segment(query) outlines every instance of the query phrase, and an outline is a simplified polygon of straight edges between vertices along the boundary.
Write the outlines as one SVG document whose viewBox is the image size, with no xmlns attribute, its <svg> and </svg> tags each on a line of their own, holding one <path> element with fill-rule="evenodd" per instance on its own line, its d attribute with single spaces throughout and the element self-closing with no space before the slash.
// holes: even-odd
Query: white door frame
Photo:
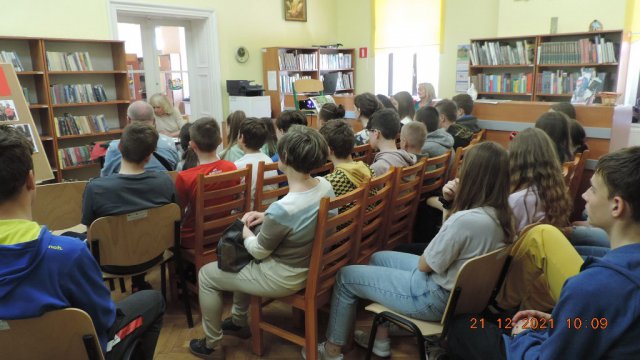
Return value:
<svg viewBox="0 0 640 360">
<path fill-rule="evenodd" d="M 217 33 L 217 22 L 216 13 L 212 10 L 200 9 L 143 3 L 136 3 L 119 0 L 108 0 L 112 39 L 118 39 L 117 32 L 118 15 L 138 17 L 156 17 L 190 21 L 194 30 L 194 24 L 206 31 L 193 31 L 191 36 L 187 38 L 188 64 L 191 86 L 190 91 L 191 107 L 193 120 L 204 116 L 215 117 L 219 122 L 222 117 L 222 97 L 220 84 L 221 78 L 219 44 Z"/>
</svg>

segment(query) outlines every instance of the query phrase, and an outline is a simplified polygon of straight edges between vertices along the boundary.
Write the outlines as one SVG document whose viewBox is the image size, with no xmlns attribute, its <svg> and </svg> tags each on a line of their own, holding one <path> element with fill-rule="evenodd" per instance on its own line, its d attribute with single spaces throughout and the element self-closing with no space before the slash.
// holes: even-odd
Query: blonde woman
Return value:
<svg viewBox="0 0 640 360">
<path fill-rule="evenodd" d="M 418 86 L 418 91 L 419 101 L 415 103 L 415 111 L 423 107 L 432 105 L 432 101 L 436 98 L 436 95 L 434 87 L 431 83 L 420 83 Z"/>
<path fill-rule="evenodd" d="M 172 106 L 167 96 L 161 93 L 156 93 L 149 99 L 149 103 L 154 109 L 156 129 L 162 134 L 173 137 L 178 137 L 180 133 L 180 130 L 186 122 L 182 117 L 179 111 Z"/>
</svg>

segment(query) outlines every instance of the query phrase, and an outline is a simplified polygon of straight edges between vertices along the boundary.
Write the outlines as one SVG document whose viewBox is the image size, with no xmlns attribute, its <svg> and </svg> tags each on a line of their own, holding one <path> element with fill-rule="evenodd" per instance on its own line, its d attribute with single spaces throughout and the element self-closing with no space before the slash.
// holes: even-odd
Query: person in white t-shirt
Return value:
<svg viewBox="0 0 640 360">
<path fill-rule="evenodd" d="M 262 120 L 255 118 L 247 118 L 240 127 L 237 144 L 244 154 L 241 158 L 235 161 L 235 164 L 238 169 L 244 169 L 248 163 L 252 165 L 252 178 L 251 200 L 253 205 L 255 195 L 257 174 L 259 161 L 268 164 L 273 162 L 270 157 L 263 153 L 260 149 L 264 144 L 268 135 L 268 130 Z M 279 175 L 276 170 L 266 172 L 265 177 L 270 177 Z M 270 190 L 275 189 L 278 185 L 269 185 L 264 187 L 264 190 Z"/>
</svg>

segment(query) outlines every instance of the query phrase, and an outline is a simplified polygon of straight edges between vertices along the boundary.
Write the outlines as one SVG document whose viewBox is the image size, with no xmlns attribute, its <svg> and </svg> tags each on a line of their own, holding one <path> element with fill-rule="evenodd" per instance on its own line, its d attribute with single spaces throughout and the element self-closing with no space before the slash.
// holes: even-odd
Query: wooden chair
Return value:
<svg viewBox="0 0 640 360">
<path fill-rule="evenodd" d="M 352 154 L 353 161 L 362 161 L 366 164 L 370 165 L 372 161 L 373 157 L 373 152 L 371 146 L 367 143 L 362 145 L 356 146 L 354 148 Z"/>
<path fill-rule="evenodd" d="M 258 165 L 257 175 L 255 180 L 256 184 L 256 188 L 254 196 L 254 203 L 253 208 L 255 211 L 264 212 L 272 202 L 276 201 L 280 198 L 287 194 L 289 190 L 289 186 L 282 186 L 283 183 L 287 183 L 286 175 L 280 174 L 273 176 L 265 176 L 269 171 L 278 171 L 278 162 L 267 164 L 261 160 Z"/>
<path fill-rule="evenodd" d="M 569 189 L 571 183 L 571 179 L 572 179 L 576 168 L 576 164 L 575 160 L 571 160 L 573 161 L 568 161 L 564 163 L 563 162 L 562 168 L 563 166 L 563 172 L 565 183 Z"/>
<path fill-rule="evenodd" d="M 294 103 L 296 110 L 300 110 L 298 99 L 298 94 L 311 93 L 321 95 L 323 95 L 324 86 L 322 81 L 317 79 L 302 79 L 294 81 L 292 88 L 294 99 Z"/>
<path fill-rule="evenodd" d="M 108 279 L 120 278 L 123 291 L 124 287 L 123 277 L 143 274 L 156 266 L 161 265 L 161 288 L 162 294 L 166 299 L 166 263 L 174 258 L 175 245 L 179 244 L 181 212 L 178 204 L 172 203 L 160 207 L 143 210 L 127 214 L 107 216 L 96 219 L 90 226 L 88 230 L 87 239 L 94 257 L 101 267 L 103 272 L 103 278 Z M 169 272 L 169 283 L 174 285 L 173 272 Z M 187 311 L 188 324 L 192 323 L 190 311 Z M 174 296 L 177 288 L 173 288 Z"/>
<path fill-rule="evenodd" d="M 33 210 L 33 220 L 39 224 L 47 226 L 51 230 L 60 230 L 70 228 L 80 223 L 82 216 L 82 200 L 87 181 L 78 181 L 76 182 L 64 182 L 55 184 L 39 185 L 36 188 L 36 195 Z"/>
<path fill-rule="evenodd" d="M 366 359 L 370 360 L 378 325 L 389 320 L 413 333 L 417 340 L 418 345 L 419 359 L 425 359 L 425 336 L 440 335 L 440 341 L 445 339 L 449 325 L 454 317 L 461 314 L 481 314 L 491 302 L 500 286 L 500 276 L 504 269 L 510 246 L 468 260 L 459 270 L 453 289 L 450 294 L 444 314 L 440 322 L 432 322 L 417 320 L 397 313 L 380 304 L 374 303 L 366 307 L 366 310 L 376 313 L 373 321 L 368 350 Z"/>
<path fill-rule="evenodd" d="M 413 235 L 413 228 L 421 191 L 426 161 L 423 159 L 415 165 L 397 169 L 395 176 L 394 184 L 389 205 L 390 209 L 387 215 L 387 221 L 385 228 L 384 244 L 381 245 L 383 249 L 392 249 L 402 243 L 411 243 Z"/>
<path fill-rule="evenodd" d="M 338 270 L 351 262 L 353 254 L 353 248 L 361 234 L 363 205 L 366 194 L 366 187 L 362 187 L 332 200 L 326 197 L 321 200 L 310 262 L 306 288 L 295 294 L 284 298 L 273 299 L 287 304 L 300 311 L 304 311 L 305 325 L 305 336 L 300 336 L 263 320 L 262 313 L 263 302 L 261 297 L 253 296 L 251 303 L 251 327 L 253 351 L 257 356 L 262 356 L 264 351 L 263 342 L 263 331 L 269 332 L 306 348 L 306 359 L 311 360 L 317 360 L 318 328 L 317 310 L 331 301 L 331 293 Z M 337 213 L 338 209 L 350 203 L 354 204 L 351 208 L 337 215 L 330 216 L 330 212 Z M 341 228 L 338 231 L 327 230 Z"/>
<path fill-rule="evenodd" d="M 251 181 L 252 167 L 250 163 L 243 169 L 207 176 L 198 175 L 196 189 L 196 198 L 194 206 L 195 214 L 195 234 L 194 249 L 182 248 L 181 253 L 185 260 L 195 265 L 195 275 L 206 264 L 217 260 L 216 250 L 218 241 L 225 229 L 237 219 L 242 217 L 245 213 L 251 210 Z M 197 284 L 187 282 L 187 288 L 195 293 L 199 291 Z"/>
<path fill-rule="evenodd" d="M 469 144 L 468 146 L 464 147 L 458 147 L 455 152 L 455 156 L 452 164 L 450 170 L 449 176 L 449 180 L 452 180 L 456 178 L 457 174 L 457 173 L 464 158 L 464 155 L 475 145 L 473 144 Z"/>
<path fill-rule="evenodd" d="M 0 329 L 0 359 L 25 360 L 68 359 L 104 359 L 91 317 L 85 312 L 79 309 L 67 308 L 47 312 L 38 317 L 16 320 L 6 320 L 0 321 L 4 325 Z"/>
<path fill-rule="evenodd" d="M 315 169 L 311 170 L 310 174 L 313 176 L 323 176 L 333 171 L 333 163 L 329 161 L 328 162 L 321 166 Z"/>
<path fill-rule="evenodd" d="M 171 179 L 174 184 L 175 184 L 177 176 L 179 171 L 173 170 L 175 171 L 168 171 L 166 172 L 167 174 Z"/>
<path fill-rule="evenodd" d="M 575 201 L 576 196 L 577 197 L 585 166 L 586 160 L 588 157 L 590 151 L 588 149 L 581 153 L 576 154 L 574 161 L 575 165 L 574 171 L 570 181 L 569 187 L 569 191 L 572 201 Z"/>
<path fill-rule="evenodd" d="M 435 157 L 428 158 L 426 161 L 421 191 L 421 196 L 424 197 L 436 190 L 444 186 L 446 180 L 446 175 L 448 171 L 451 157 L 451 152 L 450 150 L 442 155 Z"/>
<path fill-rule="evenodd" d="M 473 138 L 470 143 L 470 144 L 474 145 L 483 141 L 486 139 L 486 129 L 481 129 L 480 131 L 474 134 Z"/>
<path fill-rule="evenodd" d="M 381 249 L 385 234 L 386 219 L 391 208 L 390 204 L 396 170 L 393 168 L 386 173 L 378 177 L 371 179 L 368 185 L 367 190 L 368 195 L 365 200 L 365 211 L 363 217 L 363 227 L 361 237 L 354 249 L 354 258 L 353 262 L 356 264 L 368 264 L 371 255 Z M 371 189 L 375 189 L 375 193 L 373 196 Z"/>
</svg>

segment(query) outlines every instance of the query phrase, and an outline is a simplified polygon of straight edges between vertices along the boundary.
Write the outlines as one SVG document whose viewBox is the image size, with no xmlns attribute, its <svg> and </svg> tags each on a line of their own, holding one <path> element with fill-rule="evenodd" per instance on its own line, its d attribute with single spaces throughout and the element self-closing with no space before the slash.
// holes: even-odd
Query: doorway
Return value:
<svg viewBox="0 0 640 360">
<path fill-rule="evenodd" d="M 222 100 L 220 84 L 220 75 L 218 41 L 215 12 L 208 10 L 194 9 L 148 4 L 139 4 L 121 1 L 109 0 L 113 38 L 125 40 L 125 45 L 131 100 L 148 100 L 154 93 L 162 93 L 168 96 L 177 109 L 192 120 L 206 116 L 222 119 Z"/>
</svg>

